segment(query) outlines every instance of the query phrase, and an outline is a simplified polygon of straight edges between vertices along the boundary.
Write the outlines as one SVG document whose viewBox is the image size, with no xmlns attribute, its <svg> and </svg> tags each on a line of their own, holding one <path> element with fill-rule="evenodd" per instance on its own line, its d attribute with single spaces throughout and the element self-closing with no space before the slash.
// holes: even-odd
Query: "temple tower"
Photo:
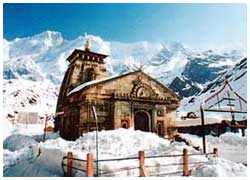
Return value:
<svg viewBox="0 0 250 180">
<path fill-rule="evenodd" d="M 68 67 L 65 74 L 60 90 L 57 104 L 57 108 L 56 112 L 58 113 L 61 111 L 61 107 L 63 103 L 63 100 L 66 99 L 67 94 L 73 89 L 81 84 L 91 81 L 104 78 L 108 76 L 107 75 L 104 59 L 108 56 L 107 55 L 96 53 L 91 51 L 90 48 L 90 44 L 89 39 L 87 39 L 85 45 L 85 49 L 83 50 L 75 49 L 70 56 L 66 59 L 69 63 Z"/>
</svg>

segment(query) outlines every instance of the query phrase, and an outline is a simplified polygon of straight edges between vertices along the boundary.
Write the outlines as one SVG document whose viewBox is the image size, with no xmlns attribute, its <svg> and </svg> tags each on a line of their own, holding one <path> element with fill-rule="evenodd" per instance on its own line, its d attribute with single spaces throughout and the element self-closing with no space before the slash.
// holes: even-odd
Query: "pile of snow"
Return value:
<svg viewBox="0 0 250 180">
<path fill-rule="evenodd" d="M 238 134 L 232 133 L 226 133 L 216 137 L 211 135 L 207 135 L 206 138 L 207 152 L 212 152 L 214 147 L 218 149 L 219 157 L 221 157 L 238 163 L 242 163 L 247 164 L 247 136 L 243 137 L 241 133 L 236 133 Z M 198 136 L 189 134 L 181 133 L 180 132 L 180 136 L 184 138 L 193 146 L 202 148 L 202 138 Z"/>
<path fill-rule="evenodd" d="M 3 164 L 4 174 L 6 174 L 6 176 L 21 176 L 22 173 L 29 165 L 31 170 L 32 169 L 34 165 L 32 161 L 31 160 L 35 158 L 38 152 L 34 152 L 34 148 L 36 148 L 43 138 L 44 129 L 44 125 L 40 124 L 17 124 L 11 125 L 7 120 L 3 122 L 6 125 L 4 129 L 3 148 Z M 57 133 L 50 132 L 46 134 L 46 140 L 50 139 L 57 138 L 59 137 L 58 133 Z M 14 168 L 10 173 L 7 172 L 9 172 L 9 168 Z"/>
<path fill-rule="evenodd" d="M 23 148 L 23 149 L 15 151 L 11 151 L 7 149 L 3 149 L 3 166 L 4 164 L 3 169 L 5 171 L 12 166 L 14 166 L 18 164 L 20 162 L 28 160 L 26 159 L 31 159 L 33 157 L 32 150 L 27 148 Z"/>
<path fill-rule="evenodd" d="M 225 143 L 229 144 L 233 146 L 242 146 L 247 147 L 247 138 L 246 136 L 242 137 L 243 136 L 239 133 L 235 134 L 236 133 L 224 133 L 226 134 L 222 134 L 220 137 L 220 138 L 222 142 L 219 143 Z"/>
<path fill-rule="evenodd" d="M 8 137 L 4 140 L 3 147 L 4 149 L 8 149 L 12 151 L 14 151 L 19 150 L 23 148 L 30 147 L 33 145 L 37 144 L 38 143 L 33 137 L 24 135 L 13 135 Z"/>
<path fill-rule="evenodd" d="M 194 170 L 192 172 L 191 176 L 204 177 L 237 177 L 241 176 L 242 177 L 247 176 L 247 167 L 241 164 L 237 164 L 227 160 L 220 158 L 210 159 L 206 164 L 203 164 L 199 166 Z"/>
<path fill-rule="evenodd" d="M 61 138 L 49 139 L 34 145 L 30 148 L 26 148 L 27 153 L 26 154 L 20 151 L 26 149 L 20 149 L 13 153 L 19 158 L 18 162 L 15 157 L 11 158 L 10 157 L 12 153 L 5 149 L 4 158 L 4 176 L 63 176 L 61 164 L 63 156 L 66 156 L 69 151 L 73 152 L 74 157 L 82 159 L 86 159 L 87 153 L 91 152 L 95 156 L 96 152 L 95 141 L 96 136 L 95 132 L 91 132 L 84 135 L 75 141 L 67 141 Z M 99 150 L 98 159 L 106 159 L 130 157 L 138 157 L 138 151 L 143 150 L 145 151 L 145 156 L 158 155 L 182 154 L 185 147 L 189 153 L 195 154 L 200 152 L 195 150 L 191 147 L 179 142 L 170 143 L 168 140 L 160 138 L 156 134 L 138 131 L 134 131 L 133 129 L 118 129 L 116 130 L 99 132 Z M 157 176 L 157 174 L 165 173 L 169 172 L 182 171 L 182 165 L 178 166 L 165 166 L 174 163 L 182 163 L 182 157 L 175 157 L 173 158 L 164 158 L 146 159 L 145 162 L 147 166 L 155 166 L 153 167 L 147 167 L 147 171 L 150 176 Z M 138 167 L 138 159 L 133 160 L 124 161 L 100 162 L 99 165 L 99 172 L 111 171 L 120 168 L 128 168 L 124 171 L 104 175 L 106 176 L 138 176 L 139 174 L 138 168 L 128 169 L 132 167 Z M 209 159 L 206 156 L 190 156 L 188 161 L 193 162 L 202 161 L 205 167 Z M 85 174 L 78 171 L 73 171 L 75 176 L 84 176 Z M 74 166 L 81 166 L 82 169 L 85 165 L 82 161 L 81 164 L 74 162 Z M 244 174 L 243 170 L 238 175 L 240 176 Z M 181 173 L 175 175 L 181 177 Z M 39 149 L 41 150 L 41 154 L 39 154 Z M 234 162 L 233 166 L 237 166 Z"/>
</svg>

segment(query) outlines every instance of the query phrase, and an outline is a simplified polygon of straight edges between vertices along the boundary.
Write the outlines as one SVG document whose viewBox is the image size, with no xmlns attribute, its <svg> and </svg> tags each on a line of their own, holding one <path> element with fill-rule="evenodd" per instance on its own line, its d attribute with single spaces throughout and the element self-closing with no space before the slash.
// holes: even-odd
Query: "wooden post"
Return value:
<svg viewBox="0 0 250 180">
<path fill-rule="evenodd" d="M 45 122 L 44 132 L 43 139 L 43 143 L 45 141 L 46 135 L 46 131 L 48 118 L 48 115 L 46 113 Z"/>
<path fill-rule="evenodd" d="M 218 157 L 218 149 L 216 148 L 213 149 L 214 157 Z"/>
<path fill-rule="evenodd" d="M 242 133 L 242 137 L 245 137 L 245 129 L 243 128 L 241 129 Z"/>
<path fill-rule="evenodd" d="M 184 148 L 183 151 L 183 176 L 189 176 L 188 163 L 188 153 L 187 149 Z"/>
<path fill-rule="evenodd" d="M 139 176 L 142 177 L 146 177 L 145 166 L 144 168 L 145 163 L 145 159 L 144 161 L 145 156 L 144 151 L 139 151 L 139 174 L 140 172 Z"/>
<path fill-rule="evenodd" d="M 73 156 L 73 153 L 72 152 L 68 152 L 67 159 L 67 169 L 66 176 L 68 177 L 72 177 L 72 172 L 73 158 L 72 160 Z"/>
<path fill-rule="evenodd" d="M 87 155 L 86 170 L 86 177 L 93 177 L 94 175 L 94 171 L 93 158 L 93 154 L 92 153 L 88 153 Z"/>
</svg>

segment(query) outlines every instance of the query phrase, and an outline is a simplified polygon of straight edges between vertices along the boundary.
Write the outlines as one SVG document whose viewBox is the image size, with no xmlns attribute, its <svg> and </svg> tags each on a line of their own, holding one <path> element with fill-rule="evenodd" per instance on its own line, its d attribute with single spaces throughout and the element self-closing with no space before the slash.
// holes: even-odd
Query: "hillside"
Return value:
<svg viewBox="0 0 250 180">
<path fill-rule="evenodd" d="M 240 59 L 246 57 L 246 52 L 241 49 L 222 50 L 218 51 L 212 50 L 207 50 L 203 51 L 191 48 L 178 42 L 174 42 L 166 44 L 155 42 L 144 41 L 131 43 L 126 43 L 114 41 L 106 41 L 97 36 L 89 35 L 92 51 L 103 53 L 109 55 L 106 61 L 107 70 L 110 75 L 114 75 L 137 69 L 142 66 L 144 71 L 164 84 L 169 87 L 182 97 L 188 97 L 198 93 L 210 82 L 223 73 L 226 69 L 230 68 Z M 17 38 L 11 41 L 4 40 L 4 79 L 23 79 L 37 81 L 49 80 L 56 85 L 60 85 L 66 69 L 67 65 L 66 59 L 75 48 L 83 49 L 85 41 L 85 37 L 81 36 L 72 40 L 67 40 L 63 38 L 60 32 L 46 31 L 31 37 L 21 38 Z"/>
</svg>

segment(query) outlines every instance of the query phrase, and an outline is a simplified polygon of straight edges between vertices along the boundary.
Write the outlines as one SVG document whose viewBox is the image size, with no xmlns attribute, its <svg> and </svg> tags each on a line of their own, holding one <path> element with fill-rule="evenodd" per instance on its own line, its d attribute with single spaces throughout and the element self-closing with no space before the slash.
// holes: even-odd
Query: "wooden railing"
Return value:
<svg viewBox="0 0 250 180">
<path fill-rule="evenodd" d="M 162 166 L 182 166 L 182 171 L 171 172 L 160 174 L 156 174 L 153 176 L 158 176 L 174 174 L 181 173 L 183 177 L 184 176 L 189 176 L 190 172 L 190 168 L 189 165 L 192 164 L 199 164 L 204 162 L 197 162 L 199 161 L 193 162 L 189 162 L 189 156 L 194 156 L 203 155 L 207 156 L 209 155 L 213 155 L 214 157 L 218 157 L 218 152 L 217 148 L 214 148 L 213 152 L 204 154 L 203 153 L 197 154 L 188 154 L 188 150 L 187 149 L 183 149 L 183 154 L 171 155 L 151 156 L 145 157 L 145 155 L 144 151 L 139 151 L 138 156 L 138 157 L 121 158 L 117 159 L 105 159 L 97 161 L 99 162 L 112 162 L 117 161 L 136 160 L 136 158 L 139 162 L 139 166 L 133 167 L 126 167 L 118 169 L 102 172 L 98 173 L 98 176 L 100 176 L 118 172 L 136 169 L 140 170 L 139 171 L 139 177 L 145 177 L 150 176 L 147 172 L 147 168 L 151 168 L 156 166 L 146 166 L 145 163 L 145 159 L 160 158 L 181 157 L 182 157 L 182 163 L 175 163 L 163 165 L 159 165 Z M 64 172 L 64 175 L 68 177 L 72 177 L 73 175 L 73 170 L 84 172 L 86 177 L 91 177 L 95 176 L 94 171 L 94 163 L 97 163 L 96 162 L 93 157 L 93 153 L 88 153 L 86 159 L 86 160 L 75 158 L 73 157 L 73 153 L 69 151 L 67 156 L 63 157 L 62 163 L 62 167 Z M 73 166 L 73 161 L 77 162 L 83 162 L 83 164 L 81 165 L 85 165 L 85 168 L 81 168 Z M 67 158 L 67 163 L 65 164 L 64 162 Z M 65 168 L 66 166 L 66 170 L 65 172 Z"/>
</svg>

